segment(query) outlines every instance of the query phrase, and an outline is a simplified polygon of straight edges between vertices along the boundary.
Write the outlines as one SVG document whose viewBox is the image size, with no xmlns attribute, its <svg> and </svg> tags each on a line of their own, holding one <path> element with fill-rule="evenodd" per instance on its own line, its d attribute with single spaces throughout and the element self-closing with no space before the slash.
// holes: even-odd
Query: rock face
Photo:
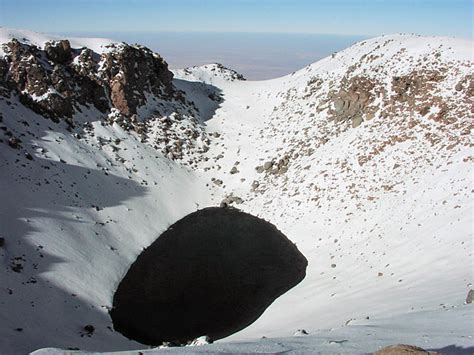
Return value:
<svg viewBox="0 0 474 355">
<path fill-rule="evenodd" d="M 270 223 L 235 209 L 223 208 L 206 208 L 189 215 L 174 224 L 137 258 L 121 282 L 115 294 L 111 314 L 115 329 L 130 338 L 146 344 L 157 345 L 165 341 L 185 343 L 203 334 L 207 334 L 213 340 L 225 337 L 253 323 L 274 300 L 303 280 L 308 261 L 287 238 Z"/>
<path fill-rule="evenodd" d="M 59 41 L 47 42 L 44 49 L 46 53 L 48 59 L 55 63 L 60 64 L 64 64 L 69 61 L 72 57 L 72 53 L 70 43 L 68 40 L 61 40 Z"/>
<path fill-rule="evenodd" d="M 3 45 L 6 54 L 4 59 L 0 59 L 0 95 L 7 96 L 12 91 L 19 95 L 23 103 L 35 111 L 56 121 L 73 117 L 74 113 L 81 110 L 81 106 L 94 107 L 104 114 L 114 108 L 124 116 L 129 117 L 137 112 L 138 108 L 147 104 L 147 97 L 157 97 L 165 99 L 183 99 L 172 85 L 173 74 L 168 70 L 167 64 L 159 55 L 144 47 L 124 44 L 111 44 L 109 50 L 100 55 L 87 48 L 72 49 L 68 40 L 47 42 L 43 49 L 14 40 Z"/>
<path fill-rule="evenodd" d="M 119 50 L 111 52 L 105 55 L 104 69 L 103 73 L 110 88 L 110 96 L 113 106 L 119 110 L 122 114 L 127 116 L 137 113 L 137 107 L 144 105 L 146 98 L 145 93 L 152 93 L 157 96 L 163 95 L 167 95 L 171 96 L 173 92 L 173 87 L 171 83 L 173 75 L 168 69 L 167 63 L 157 54 L 146 48 L 141 46 L 133 46 L 125 45 Z"/>
</svg>

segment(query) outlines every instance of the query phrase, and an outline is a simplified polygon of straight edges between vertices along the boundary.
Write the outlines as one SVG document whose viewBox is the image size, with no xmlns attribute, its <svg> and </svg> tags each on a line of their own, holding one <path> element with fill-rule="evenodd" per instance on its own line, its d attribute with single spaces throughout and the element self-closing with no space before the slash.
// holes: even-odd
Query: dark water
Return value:
<svg viewBox="0 0 474 355">
<path fill-rule="evenodd" d="M 175 223 L 138 257 L 120 283 L 114 296 L 111 314 L 115 330 L 134 340 L 151 345 L 160 345 L 164 340 L 182 344 L 206 334 L 213 340 L 225 337 L 246 327 L 255 321 L 273 301 L 303 280 L 306 272 L 307 260 L 289 240 L 271 223 L 235 209 L 211 207 L 194 212 Z"/>
<path fill-rule="evenodd" d="M 247 79 L 256 80 L 276 78 L 290 73 L 329 55 L 367 37 L 356 36 L 300 34 L 233 33 L 147 32 L 123 32 L 81 33 L 76 32 L 64 34 L 66 35 L 92 37 L 105 37 L 129 43 L 139 43 L 147 46 L 162 55 L 172 68 L 180 68 L 217 62 L 231 68 L 244 75 Z"/>
</svg>

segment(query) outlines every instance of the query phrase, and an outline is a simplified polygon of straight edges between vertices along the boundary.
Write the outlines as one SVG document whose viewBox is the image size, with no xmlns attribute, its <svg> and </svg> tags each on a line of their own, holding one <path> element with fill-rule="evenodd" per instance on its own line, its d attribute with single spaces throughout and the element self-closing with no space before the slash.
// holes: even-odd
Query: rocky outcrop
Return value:
<svg viewBox="0 0 474 355">
<path fill-rule="evenodd" d="M 373 119 L 376 108 L 371 106 L 375 97 L 373 91 L 376 86 L 376 82 L 368 78 L 360 76 L 350 78 L 346 77 L 342 80 L 340 91 L 328 93 L 329 99 L 332 103 L 332 108 L 329 113 L 336 122 L 351 121 L 352 127 L 354 128 L 360 125 L 365 119 L 368 120 Z"/>
<path fill-rule="evenodd" d="M 64 64 L 72 59 L 72 52 L 69 40 L 61 40 L 57 41 L 47 42 L 45 45 L 44 50 L 48 59 L 54 63 L 60 64 Z"/>
<path fill-rule="evenodd" d="M 128 117 L 136 113 L 139 107 L 147 104 L 150 97 L 165 99 L 176 98 L 182 102 L 183 98 L 174 88 L 172 84 L 173 75 L 168 69 L 167 63 L 157 54 L 144 47 L 124 44 L 111 44 L 109 50 L 101 55 L 87 48 L 72 49 L 68 40 L 47 42 L 43 49 L 14 40 L 3 45 L 6 55 L 0 62 L 0 94 L 7 97 L 12 91 L 21 97 L 21 102 L 35 111 L 56 121 L 73 117 L 74 113 L 81 111 L 81 107 L 94 107 L 104 114 L 114 108 L 122 115 Z"/>
<path fill-rule="evenodd" d="M 443 97 L 434 93 L 439 92 L 438 86 L 445 78 L 445 68 L 437 70 L 414 70 L 404 75 L 391 77 L 390 87 L 384 83 L 368 76 L 352 75 L 352 71 L 348 70 L 340 83 L 338 90 L 330 90 L 324 105 L 329 104 L 328 117 L 336 122 L 350 122 L 353 129 L 357 127 L 367 120 L 371 120 L 377 115 L 388 120 L 403 111 L 407 112 L 411 115 L 429 116 L 433 121 L 451 123 L 460 114 L 451 108 Z M 474 83 L 470 77 L 466 77 L 456 85 L 455 90 L 464 95 L 466 101 L 473 97 Z M 432 107 L 436 107 L 436 113 L 429 115 Z"/>
<path fill-rule="evenodd" d="M 167 63 L 157 54 L 144 47 L 138 46 L 122 45 L 121 47 L 104 55 L 102 76 L 109 85 L 110 97 L 113 106 L 117 109 L 124 115 L 128 116 L 137 113 L 137 108 L 146 103 L 146 94 L 153 94 L 156 96 L 172 96 L 174 90 L 172 83 L 173 75 L 168 69 Z"/>
<path fill-rule="evenodd" d="M 397 344 L 399 345 L 394 345 L 388 346 L 377 351 L 372 354 L 377 355 L 392 355 L 415 354 L 430 354 L 435 355 L 438 353 L 434 352 L 429 352 L 424 349 L 416 346 L 403 344 Z"/>
</svg>

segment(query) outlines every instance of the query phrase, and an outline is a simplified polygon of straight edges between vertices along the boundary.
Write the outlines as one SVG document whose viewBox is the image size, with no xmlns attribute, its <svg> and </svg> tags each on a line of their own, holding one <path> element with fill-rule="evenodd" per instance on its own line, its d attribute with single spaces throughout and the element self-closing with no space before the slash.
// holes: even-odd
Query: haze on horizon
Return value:
<svg viewBox="0 0 474 355">
<path fill-rule="evenodd" d="M 471 0 L 400 0 L 396 1 L 382 0 L 205 0 L 79 0 L 72 1 L 54 0 L 0 0 L 0 26 L 62 34 L 66 36 L 106 37 L 121 41 L 144 44 L 162 55 L 172 68 L 219 62 L 240 72 L 250 79 L 270 79 L 290 73 L 365 38 L 398 32 L 473 38 L 473 6 Z"/>
</svg>

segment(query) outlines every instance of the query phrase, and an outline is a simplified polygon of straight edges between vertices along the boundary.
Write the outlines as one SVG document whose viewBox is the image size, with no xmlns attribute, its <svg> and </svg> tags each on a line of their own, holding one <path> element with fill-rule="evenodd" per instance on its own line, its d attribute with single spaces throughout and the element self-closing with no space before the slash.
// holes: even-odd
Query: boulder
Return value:
<svg viewBox="0 0 474 355">
<path fill-rule="evenodd" d="M 44 50 L 48 59 L 52 61 L 53 63 L 64 64 L 72 59 L 72 52 L 69 40 L 60 40 L 58 41 L 47 42 L 44 47 Z"/>
<path fill-rule="evenodd" d="M 352 118 L 352 128 L 356 128 L 356 127 L 360 126 L 363 121 L 362 115 L 359 113 Z"/>
<path fill-rule="evenodd" d="M 467 305 L 468 304 L 472 304 L 474 296 L 474 290 L 470 289 L 472 290 L 469 290 L 468 294 L 465 301 Z"/>
<path fill-rule="evenodd" d="M 263 170 L 266 170 L 264 171 L 271 169 L 273 165 L 273 162 L 272 161 L 268 161 L 264 163 L 263 166 Z"/>
</svg>

